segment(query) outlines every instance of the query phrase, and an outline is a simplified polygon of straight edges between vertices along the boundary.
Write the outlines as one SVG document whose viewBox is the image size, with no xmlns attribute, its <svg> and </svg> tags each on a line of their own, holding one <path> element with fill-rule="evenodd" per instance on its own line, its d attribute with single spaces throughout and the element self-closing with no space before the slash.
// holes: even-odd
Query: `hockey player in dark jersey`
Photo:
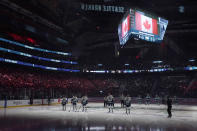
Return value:
<svg viewBox="0 0 197 131">
<path fill-rule="evenodd" d="M 109 112 L 112 112 L 113 114 L 113 108 L 114 102 L 113 104 L 114 100 L 114 97 L 109 93 L 107 97 L 107 102 L 109 110 Z"/>
<path fill-rule="evenodd" d="M 168 95 L 167 100 L 167 106 L 168 118 L 171 118 L 172 116 L 171 110 L 172 108 L 172 101 L 170 97 Z"/>
<path fill-rule="evenodd" d="M 142 99 L 141 95 L 138 95 L 137 100 L 138 104 L 142 104 Z"/>
<path fill-rule="evenodd" d="M 125 98 L 124 102 L 126 107 L 125 106 L 126 110 L 126 114 L 130 114 L 130 110 L 131 102 L 131 98 L 128 94 Z"/>
<path fill-rule="evenodd" d="M 149 105 L 150 103 L 150 96 L 151 95 L 147 94 L 146 99 L 146 105 Z"/>
<path fill-rule="evenodd" d="M 51 103 L 51 97 L 49 95 L 48 100 L 48 107 Z"/>
<path fill-rule="evenodd" d="M 104 107 L 108 106 L 107 105 L 107 97 L 105 95 L 104 100 Z"/>
<path fill-rule="evenodd" d="M 124 105 L 124 100 L 125 98 L 123 94 L 120 96 L 121 107 L 124 107 L 125 103 Z"/>
<path fill-rule="evenodd" d="M 87 107 L 86 106 L 88 103 L 88 97 L 87 96 L 83 96 L 81 99 L 82 108 L 82 112 L 86 112 L 87 111 Z"/>
<path fill-rule="evenodd" d="M 68 99 L 67 98 L 63 98 L 62 101 L 63 111 L 66 111 L 66 104 L 68 103 Z"/>
</svg>

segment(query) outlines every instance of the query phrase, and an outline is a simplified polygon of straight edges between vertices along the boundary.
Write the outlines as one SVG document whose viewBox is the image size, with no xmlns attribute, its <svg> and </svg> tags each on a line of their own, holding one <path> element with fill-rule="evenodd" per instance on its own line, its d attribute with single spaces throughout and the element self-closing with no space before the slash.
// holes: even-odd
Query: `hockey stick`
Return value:
<svg viewBox="0 0 197 131">
<path fill-rule="evenodd" d="M 81 104 L 79 107 L 80 108 L 76 108 L 77 110 L 75 111 L 79 112 L 81 108 Z"/>
</svg>

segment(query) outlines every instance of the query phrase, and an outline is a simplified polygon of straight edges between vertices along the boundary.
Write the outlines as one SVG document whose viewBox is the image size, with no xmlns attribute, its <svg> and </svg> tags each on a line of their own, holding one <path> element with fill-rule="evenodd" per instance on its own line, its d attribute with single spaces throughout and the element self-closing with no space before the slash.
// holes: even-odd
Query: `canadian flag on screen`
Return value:
<svg viewBox="0 0 197 131">
<path fill-rule="evenodd" d="M 128 32 L 130 28 L 130 21 L 129 14 L 122 23 L 122 37 L 124 37 Z"/>
<path fill-rule="evenodd" d="M 136 29 L 142 31 L 158 35 L 157 20 L 155 19 L 153 19 L 137 12 L 135 13 L 136 19 L 135 18 L 136 24 Z"/>
</svg>

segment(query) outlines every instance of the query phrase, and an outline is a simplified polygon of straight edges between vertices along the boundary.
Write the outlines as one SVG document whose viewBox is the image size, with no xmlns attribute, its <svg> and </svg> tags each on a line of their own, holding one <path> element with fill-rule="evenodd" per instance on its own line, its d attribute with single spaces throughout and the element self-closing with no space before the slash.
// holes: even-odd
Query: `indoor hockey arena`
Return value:
<svg viewBox="0 0 197 131">
<path fill-rule="evenodd" d="M 164 0 L 166 1 L 146 0 L 0 0 L 0 131 L 197 131 L 197 46 L 196 42 L 197 34 L 197 1 L 179 0 Z"/>
</svg>

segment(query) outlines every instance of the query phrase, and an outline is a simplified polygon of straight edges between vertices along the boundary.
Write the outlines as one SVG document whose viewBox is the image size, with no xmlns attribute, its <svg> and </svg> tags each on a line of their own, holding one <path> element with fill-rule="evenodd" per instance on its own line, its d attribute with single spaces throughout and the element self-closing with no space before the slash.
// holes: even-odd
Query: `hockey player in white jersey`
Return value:
<svg viewBox="0 0 197 131">
<path fill-rule="evenodd" d="M 77 105 L 78 99 L 76 96 L 73 96 L 71 100 L 72 105 L 73 107 L 73 111 L 75 111 L 76 113 L 77 109 Z"/>
<path fill-rule="evenodd" d="M 125 106 L 126 110 L 126 114 L 130 114 L 131 100 L 131 98 L 128 94 L 125 98 L 125 104 L 126 108 Z"/>
<path fill-rule="evenodd" d="M 82 108 L 82 112 L 86 112 L 87 111 L 87 107 L 86 107 L 88 103 L 88 97 L 87 96 L 83 96 L 81 99 Z"/>
<path fill-rule="evenodd" d="M 114 97 L 109 93 L 107 97 L 107 102 L 109 110 L 109 112 L 112 112 L 113 114 L 113 109 L 114 101 Z"/>
</svg>

